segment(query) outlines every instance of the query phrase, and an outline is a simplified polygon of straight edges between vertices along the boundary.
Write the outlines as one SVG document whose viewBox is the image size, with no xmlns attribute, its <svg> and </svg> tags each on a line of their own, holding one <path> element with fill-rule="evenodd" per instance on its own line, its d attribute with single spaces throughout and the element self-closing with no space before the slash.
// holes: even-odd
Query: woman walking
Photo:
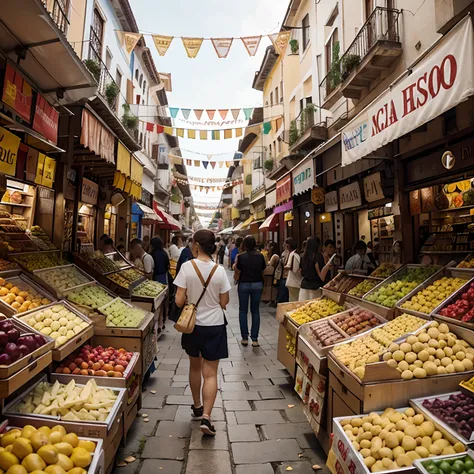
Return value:
<svg viewBox="0 0 474 474">
<path fill-rule="evenodd" d="M 301 284 L 302 277 L 300 271 L 300 264 L 301 260 L 300 256 L 297 251 L 297 243 L 295 239 L 291 238 L 287 238 L 285 242 L 286 248 L 290 252 L 286 269 L 288 270 L 288 274 L 286 282 L 286 286 L 289 292 L 289 302 L 295 302 L 299 300 L 299 296 Z"/>
<path fill-rule="evenodd" d="M 327 275 L 331 267 L 331 262 L 325 265 L 323 256 L 320 250 L 321 246 L 321 240 L 317 237 L 313 236 L 313 237 L 308 238 L 306 248 L 301 260 L 301 270 L 302 276 L 301 287 L 299 295 L 299 301 L 304 301 L 314 299 L 319 296 L 319 289 L 323 286 Z"/>
<path fill-rule="evenodd" d="M 238 288 L 239 304 L 239 318 L 241 333 L 241 344 L 247 347 L 249 334 L 247 317 L 248 313 L 249 299 L 252 318 L 251 332 L 252 346 L 259 347 L 258 338 L 260 323 L 260 316 L 259 307 L 262 294 L 264 277 L 263 273 L 266 267 L 264 257 L 256 249 L 256 242 L 254 237 L 250 235 L 243 240 L 243 253 L 239 254 L 236 261 L 236 266 L 240 273 Z"/>
<path fill-rule="evenodd" d="M 170 266 L 170 263 L 168 255 L 164 250 L 164 243 L 160 237 L 154 237 L 150 242 L 150 247 L 151 251 L 150 254 L 153 258 L 154 262 L 154 267 L 153 280 L 161 283 L 167 286 L 168 282 L 168 274 Z"/>
<path fill-rule="evenodd" d="M 192 334 L 182 334 L 182 346 L 188 355 L 190 360 L 189 381 L 194 403 L 192 407 L 193 417 L 202 418 L 200 429 L 204 434 L 214 436 L 216 431 L 211 421 L 211 415 L 217 393 L 217 375 L 219 360 L 228 357 L 226 322 L 224 311 L 229 301 L 230 284 L 225 271 L 223 267 L 213 262 L 212 257 L 216 250 L 214 233 L 209 230 L 203 229 L 196 232 L 193 238 L 194 254 L 197 254 L 197 258 L 184 263 L 174 281 L 177 288 L 175 302 L 178 307 L 183 307 L 186 302 L 197 304 L 196 325 Z M 201 379 L 205 380 L 202 386 L 202 404 L 201 401 Z"/>
</svg>

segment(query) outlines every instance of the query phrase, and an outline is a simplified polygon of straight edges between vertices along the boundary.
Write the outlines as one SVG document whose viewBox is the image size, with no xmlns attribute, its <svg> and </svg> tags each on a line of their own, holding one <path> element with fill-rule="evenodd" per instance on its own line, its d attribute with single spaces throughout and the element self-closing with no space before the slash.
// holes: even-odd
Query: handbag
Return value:
<svg viewBox="0 0 474 474">
<path fill-rule="evenodd" d="M 234 266 L 235 266 L 233 278 L 235 282 L 238 282 L 240 279 L 241 274 L 241 270 L 237 268 L 238 256 L 238 254 L 235 259 L 235 261 Z"/>
<path fill-rule="evenodd" d="M 197 308 L 204 295 L 209 284 L 215 272 L 219 266 L 218 264 L 214 265 L 214 266 L 205 282 L 204 279 L 195 261 L 196 260 L 190 260 L 203 286 L 203 290 L 196 304 L 189 303 L 185 304 L 181 310 L 179 317 L 174 326 L 176 330 L 184 334 L 191 334 L 195 328 L 196 320 Z"/>
</svg>

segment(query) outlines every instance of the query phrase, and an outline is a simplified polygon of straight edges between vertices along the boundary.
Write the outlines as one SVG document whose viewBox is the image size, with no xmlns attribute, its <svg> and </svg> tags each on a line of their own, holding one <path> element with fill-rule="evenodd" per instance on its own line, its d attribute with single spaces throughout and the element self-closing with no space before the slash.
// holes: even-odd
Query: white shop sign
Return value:
<svg viewBox="0 0 474 474">
<path fill-rule="evenodd" d="M 367 156 L 383 146 L 421 126 L 474 95 L 473 83 L 474 79 L 474 38 L 471 18 L 468 16 L 456 26 L 417 64 L 410 69 L 412 73 L 408 73 L 380 96 L 343 129 L 341 142 L 342 150 L 342 166 L 346 166 Z"/>
<path fill-rule="evenodd" d="M 314 162 L 312 159 L 300 165 L 292 172 L 293 184 L 293 194 L 297 195 L 306 191 L 307 190 L 312 188 L 315 183 Z"/>
<path fill-rule="evenodd" d="M 374 202 L 385 198 L 383 191 L 381 180 L 381 173 L 377 172 L 368 176 L 364 179 L 364 193 L 365 199 L 369 202 Z"/>
<path fill-rule="evenodd" d="M 338 193 L 337 191 L 334 191 L 326 193 L 325 198 L 325 212 L 334 212 L 338 210 Z"/>
<path fill-rule="evenodd" d="M 340 208 L 341 210 L 358 207 L 362 205 L 361 193 L 360 186 L 358 181 L 350 184 L 339 189 L 339 196 Z"/>
</svg>

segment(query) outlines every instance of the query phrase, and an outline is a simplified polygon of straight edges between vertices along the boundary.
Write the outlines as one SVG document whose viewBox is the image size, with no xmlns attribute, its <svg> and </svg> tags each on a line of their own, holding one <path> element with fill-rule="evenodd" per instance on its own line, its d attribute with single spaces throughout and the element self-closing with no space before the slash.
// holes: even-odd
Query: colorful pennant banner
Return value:
<svg viewBox="0 0 474 474">
<path fill-rule="evenodd" d="M 218 163 L 219 167 L 221 169 L 224 165 L 228 168 L 233 165 L 233 160 L 227 161 L 211 161 L 208 159 L 189 159 L 179 156 L 171 154 L 167 154 L 171 163 L 180 165 L 185 163 L 187 166 L 191 166 L 198 167 L 203 166 L 206 170 L 210 163 L 213 170 Z"/>
</svg>

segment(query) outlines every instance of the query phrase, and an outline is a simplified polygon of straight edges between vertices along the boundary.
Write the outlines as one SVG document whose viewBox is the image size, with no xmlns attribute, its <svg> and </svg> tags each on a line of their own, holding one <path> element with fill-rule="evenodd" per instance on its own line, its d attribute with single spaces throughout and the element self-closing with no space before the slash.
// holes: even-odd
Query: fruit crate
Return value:
<svg viewBox="0 0 474 474">
<path fill-rule="evenodd" d="M 467 452 L 448 455 L 435 456 L 428 459 L 415 459 L 413 463 L 419 473 L 424 474 L 432 474 L 424 467 L 424 463 L 429 462 L 427 461 L 432 461 L 436 462 L 445 460 L 449 462 L 459 459 L 463 459 L 467 457 L 471 458 L 474 463 L 474 451 L 469 449 Z M 437 471 L 441 474 L 445 474 L 442 470 Z"/>
<path fill-rule="evenodd" d="M 140 302 L 153 304 L 152 305 L 153 310 L 156 311 L 160 306 L 162 304 L 168 293 L 168 289 L 165 287 L 160 293 L 155 296 L 144 296 L 134 295 L 132 290 L 131 293 L 131 302 Z"/>
<path fill-rule="evenodd" d="M 335 293 L 339 293 L 346 294 L 354 287 L 367 278 L 366 276 L 356 275 L 350 275 L 345 272 L 341 272 L 322 288 L 328 290 Z M 343 280 L 345 280 L 343 283 L 344 288 L 337 288 L 337 285 L 341 285 Z"/>
<path fill-rule="evenodd" d="M 52 357 L 54 361 L 61 361 L 92 337 L 94 333 L 94 328 L 92 320 L 91 320 L 66 301 L 62 300 L 36 309 L 27 315 L 17 315 L 13 317 L 26 324 L 27 320 L 33 317 L 37 313 L 53 307 L 57 305 L 62 305 L 67 310 L 72 312 L 77 316 L 90 324 L 76 335 L 60 346 L 52 349 Z"/>
<path fill-rule="evenodd" d="M 138 331 L 143 325 L 143 324 L 147 318 L 147 314 L 152 314 L 138 307 L 131 304 L 120 297 L 116 297 L 115 299 L 97 309 L 99 312 L 104 315 L 102 319 L 103 319 L 105 324 L 107 328 L 120 330 L 121 329 L 132 330 L 130 331 L 136 330 Z M 143 314 L 143 318 L 140 323 L 140 325 L 136 327 L 118 326 L 107 326 L 106 323 L 107 314 L 104 310 L 116 302 L 120 302 L 126 306 L 135 310 L 140 310 Z"/>
<path fill-rule="evenodd" d="M 354 307 L 354 305 L 346 303 L 339 303 L 333 299 L 328 296 L 323 296 L 323 297 L 308 301 L 307 303 L 315 302 L 323 299 L 330 300 L 337 304 L 344 310 L 348 310 Z M 294 326 L 297 331 L 300 326 L 301 328 L 301 324 L 294 320 L 292 316 L 295 310 L 302 306 L 291 310 L 286 313 L 286 324 Z M 336 315 L 338 313 L 334 313 L 334 314 L 323 317 L 319 319 L 312 321 L 308 322 L 313 322 L 323 320 L 328 317 Z M 342 312 L 343 311 L 339 311 L 339 313 Z"/>
<path fill-rule="evenodd" d="M 415 289 L 397 302 L 397 307 L 400 312 L 414 315 L 424 319 L 429 318 L 431 314 L 435 312 L 437 308 L 441 307 L 455 294 L 459 291 L 459 289 L 443 300 L 439 306 L 434 308 L 434 310 L 429 313 L 425 313 L 412 309 L 402 307 L 403 304 L 408 301 L 422 291 L 429 287 L 435 281 L 444 277 L 455 278 L 460 278 L 466 281 L 460 288 L 462 288 L 473 281 L 473 272 L 468 270 L 450 267 L 444 267 L 441 271 L 437 272 L 426 280 Z"/>
<path fill-rule="evenodd" d="M 89 274 L 95 277 L 96 279 L 101 276 L 106 276 L 112 273 L 126 269 L 132 268 L 132 265 L 130 264 L 125 267 L 119 267 L 113 259 L 109 259 L 115 267 L 115 268 L 105 272 L 100 271 L 99 269 L 91 265 L 83 256 L 88 253 L 73 253 L 73 260 L 75 264 Z M 107 256 L 102 253 L 101 258 L 107 258 Z M 93 253 L 98 252 L 97 250 Z"/>
<path fill-rule="evenodd" d="M 462 392 L 452 392 L 434 396 L 417 398 L 409 400 L 410 405 L 418 412 L 423 414 L 428 419 L 440 427 L 443 434 L 447 433 L 456 440 L 467 446 L 474 446 L 474 429 L 469 439 L 464 436 L 433 413 L 427 408 L 423 406 L 423 402 L 427 400 L 431 401 L 435 399 L 448 400 L 451 395 L 458 395 Z"/>
<path fill-rule="evenodd" d="M 119 271 L 109 274 L 105 277 L 100 278 L 101 283 L 107 287 L 113 292 L 117 295 L 124 297 L 129 298 L 131 294 L 133 289 L 148 279 L 144 276 L 134 281 L 129 283 L 127 287 L 122 286 L 110 279 L 111 276 L 115 274 L 120 274 L 124 269 L 119 270 Z M 132 268 L 135 269 L 135 267 Z"/>
<path fill-rule="evenodd" d="M 39 283 L 42 286 L 48 290 L 51 294 L 55 295 L 58 300 L 64 298 L 64 291 L 80 288 L 91 284 L 95 282 L 95 281 L 92 277 L 75 265 L 71 264 L 72 265 L 67 265 L 49 268 L 45 269 L 35 270 L 32 275 L 33 279 Z M 64 272 L 72 271 L 77 273 L 82 276 L 85 280 L 84 282 L 78 285 L 73 286 L 66 288 L 62 287 L 58 288 L 51 285 L 44 279 L 46 274 L 54 270 L 58 270 Z"/>
</svg>

